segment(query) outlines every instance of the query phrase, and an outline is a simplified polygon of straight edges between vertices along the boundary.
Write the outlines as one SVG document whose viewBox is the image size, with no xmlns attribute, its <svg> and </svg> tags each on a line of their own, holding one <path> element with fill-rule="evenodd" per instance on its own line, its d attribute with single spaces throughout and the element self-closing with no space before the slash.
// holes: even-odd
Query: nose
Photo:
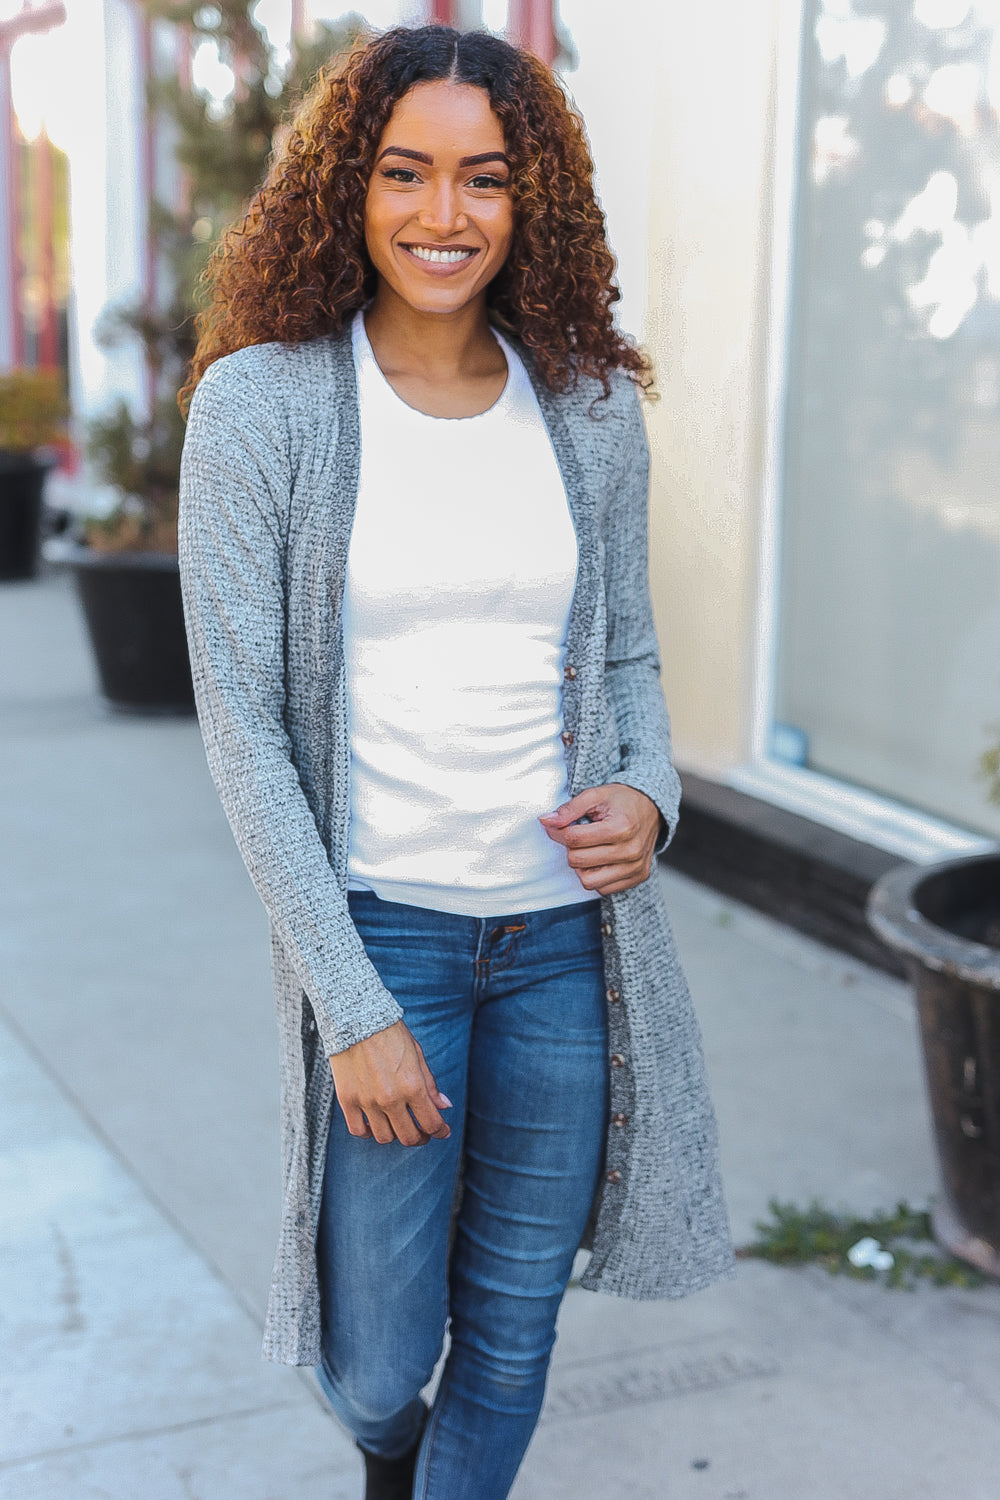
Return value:
<svg viewBox="0 0 1000 1500">
<path fill-rule="evenodd" d="M 458 208 L 458 199 L 453 185 L 449 182 L 440 182 L 432 188 L 429 200 L 418 214 L 418 221 L 422 228 L 440 238 L 445 238 L 454 233 L 468 229 L 468 216 Z"/>
</svg>

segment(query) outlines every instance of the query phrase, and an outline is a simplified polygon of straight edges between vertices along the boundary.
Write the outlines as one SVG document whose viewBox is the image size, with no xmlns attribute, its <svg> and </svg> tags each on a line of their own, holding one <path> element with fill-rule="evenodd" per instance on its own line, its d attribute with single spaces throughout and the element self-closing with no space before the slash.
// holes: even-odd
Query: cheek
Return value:
<svg viewBox="0 0 1000 1500">
<path fill-rule="evenodd" d="M 365 203 L 363 221 L 364 238 L 367 242 L 371 242 L 377 235 L 379 218 L 377 205 L 370 196 Z"/>
<path fill-rule="evenodd" d="M 384 205 L 380 202 L 377 194 L 370 194 L 365 203 L 363 226 L 365 242 L 370 255 L 375 258 L 391 236 L 392 227 L 388 222 L 388 216 Z"/>
<path fill-rule="evenodd" d="M 503 206 L 497 214 L 492 225 L 492 237 L 494 244 L 498 249 L 502 248 L 504 255 L 508 254 L 512 246 L 514 235 L 514 217 L 512 208 L 509 204 Z"/>
</svg>

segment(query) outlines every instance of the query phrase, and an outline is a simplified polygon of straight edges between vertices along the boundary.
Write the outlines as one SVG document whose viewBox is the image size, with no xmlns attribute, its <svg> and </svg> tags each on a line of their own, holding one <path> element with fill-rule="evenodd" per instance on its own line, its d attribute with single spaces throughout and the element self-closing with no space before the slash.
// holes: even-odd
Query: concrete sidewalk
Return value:
<svg viewBox="0 0 1000 1500">
<path fill-rule="evenodd" d="M 344 1500 L 361 1495 L 354 1448 L 323 1408 L 309 1373 L 263 1365 L 257 1353 L 278 1210 L 277 1075 L 265 921 L 214 795 L 194 722 L 118 717 L 101 705 L 70 582 L 59 575 L 0 588 L 0 848 L 0 1494 L 7 1500 Z M 519 1500 L 993 1500 L 1000 1491 L 1000 1288 L 891 1292 L 874 1285 L 744 1261 L 737 1281 L 674 1304 L 629 1304 L 571 1289 L 566 1300 L 544 1417 L 514 1493 Z M 668 903 L 701 1018 L 720 1119 L 728 1194 L 737 1239 L 746 1239 L 771 1196 L 862 1210 L 928 1200 L 936 1181 L 912 1008 L 904 986 L 667 873 Z"/>
</svg>

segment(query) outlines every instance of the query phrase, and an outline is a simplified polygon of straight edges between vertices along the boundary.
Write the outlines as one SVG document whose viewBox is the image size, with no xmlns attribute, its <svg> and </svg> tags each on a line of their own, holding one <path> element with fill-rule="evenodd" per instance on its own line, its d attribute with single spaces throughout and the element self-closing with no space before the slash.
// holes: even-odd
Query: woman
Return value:
<svg viewBox="0 0 1000 1500">
<path fill-rule="evenodd" d="M 495 1500 L 507 1495 L 538 1418 L 559 1303 L 581 1241 L 593 1245 L 582 1285 L 631 1297 L 679 1296 L 731 1272 L 731 1256 L 698 1033 L 655 877 L 654 858 L 671 838 L 679 808 L 646 577 L 647 455 L 637 389 L 651 384 L 646 360 L 611 324 L 616 291 L 581 124 L 542 63 L 496 38 L 431 27 L 393 30 L 363 46 L 312 92 L 243 224 L 226 236 L 209 272 L 182 476 L 181 571 L 199 711 L 211 768 L 245 860 L 269 913 L 282 1049 L 285 1207 L 264 1342 L 267 1358 L 315 1366 L 322 1389 L 365 1453 L 368 1497 Z M 449 1324 L 451 1346 L 429 1416 L 423 1399 Z"/>
</svg>

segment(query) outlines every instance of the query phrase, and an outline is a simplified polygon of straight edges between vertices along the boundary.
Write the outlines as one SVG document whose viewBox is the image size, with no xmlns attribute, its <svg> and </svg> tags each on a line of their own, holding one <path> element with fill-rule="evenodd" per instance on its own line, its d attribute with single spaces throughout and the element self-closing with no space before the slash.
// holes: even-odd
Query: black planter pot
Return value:
<svg viewBox="0 0 1000 1500">
<path fill-rule="evenodd" d="M 896 866 L 877 881 L 868 900 L 868 920 L 874 931 L 901 956 L 916 993 L 927 1081 L 942 1179 L 942 1193 L 931 1212 L 936 1237 L 949 1251 L 991 1275 L 1000 1277 L 1000 851 L 920 867 Z"/>
<path fill-rule="evenodd" d="M 30 454 L 14 453 L 0 450 L 0 580 L 4 581 L 31 578 L 37 574 L 39 560 L 43 485 L 45 476 L 53 461 Z"/>
<path fill-rule="evenodd" d="M 115 707 L 132 712 L 192 713 L 194 709 L 193 689 L 185 633 L 177 557 L 166 553 L 139 553 L 102 554 L 80 546 L 61 546 L 47 551 L 50 557 L 72 567 L 96 658 L 103 693 Z"/>
</svg>

